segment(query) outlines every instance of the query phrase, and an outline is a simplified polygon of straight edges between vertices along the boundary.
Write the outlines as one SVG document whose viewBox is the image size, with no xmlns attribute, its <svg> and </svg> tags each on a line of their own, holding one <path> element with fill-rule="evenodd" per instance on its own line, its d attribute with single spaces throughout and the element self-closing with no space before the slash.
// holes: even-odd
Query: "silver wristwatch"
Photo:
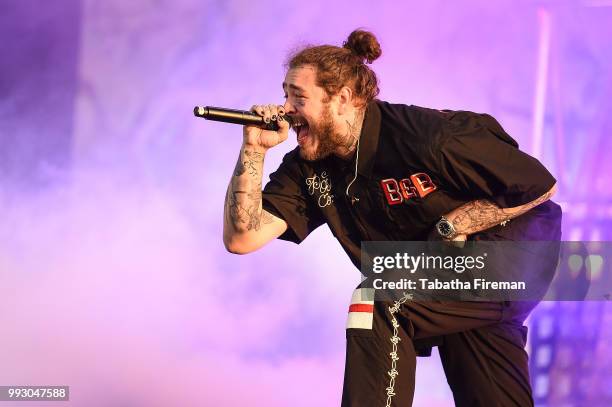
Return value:
<svg viewBox="0 0 612 407">
<path fill-rule="evenodd" d="M 447 218 L 443 217 L 436 223 L 436 229 L 439 234 L 444 238 L 450 240 L 457 236 L 457 232 L 453 224 Z"/>
</svg>

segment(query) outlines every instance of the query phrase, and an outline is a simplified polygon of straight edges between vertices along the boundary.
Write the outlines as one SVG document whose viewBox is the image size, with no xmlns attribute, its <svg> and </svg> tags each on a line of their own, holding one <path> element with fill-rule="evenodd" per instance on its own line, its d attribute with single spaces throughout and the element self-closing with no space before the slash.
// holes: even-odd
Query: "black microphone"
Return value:
<svg viewBox="0 0 612 407">
<path fill-rule="evenodd" d="M 195 116 L 209 120 L 242 125 L 252 125 L 257 126 L 266 130 L 272 130 L 277 131 L 279 128 L 277 121 L 270 121 L 269 123 L 265 123 L 263 117 L 253 112 L 248 111 L 231 109 L 208 106 L 196 106 L 193 111 Z M 287 116 L 278 116 L 278 120 L 287 120 L 291 125 L 291 118 Z"/>
</svg>

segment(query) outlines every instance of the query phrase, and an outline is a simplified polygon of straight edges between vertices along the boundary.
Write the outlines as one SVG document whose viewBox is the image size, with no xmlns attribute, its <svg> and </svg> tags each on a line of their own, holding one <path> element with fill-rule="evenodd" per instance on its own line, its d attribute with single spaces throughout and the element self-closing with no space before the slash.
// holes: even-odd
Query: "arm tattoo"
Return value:
<svg viewBox="0 0 612 407">
<path fill-rule="evenodd" d="M 459 234 L 472 234 L 492 227 L 521 215 L 538 205 L 548 200 L 554 194 L 552 189 L 545 194 L 535 200 L 523 205 L 513 208 L 501 208 L 492 202 L 487 200 L 477 200 L 469 202 L 453 210 L 446 216 L 453 224 Z"/>
<path fill-rule="evenodd" d="M 235 231 L 242 232 L 240 231 L 260 230 L 262 223 L 267 224 L 273 222 L 273 216 L 262 210 L 262 178 L 264 157 L 264 153 L 248 147 L 244 147 L 241 151 L 227 191 L 225 202 L 224 218 L 226 225 L 231 227 Z"/>
<path fill-rule="evenodd" d="M 260 152 L 245 150 L 244 152 L 247 159 L 243 163 L 243 165 L 250 175 L 255 177 L 262 172 L 258 170 L 258 167 L 263 167 L 263 156 Z"/>
<path fill-rule="evenodd" d="M 243 162 L 241 162 L 240 157 L 238 161 L 237 161 L 233 175 L 233 176 L 238 177 L 242 175 L 246 171 L 245 166 Z"/>
</svg>

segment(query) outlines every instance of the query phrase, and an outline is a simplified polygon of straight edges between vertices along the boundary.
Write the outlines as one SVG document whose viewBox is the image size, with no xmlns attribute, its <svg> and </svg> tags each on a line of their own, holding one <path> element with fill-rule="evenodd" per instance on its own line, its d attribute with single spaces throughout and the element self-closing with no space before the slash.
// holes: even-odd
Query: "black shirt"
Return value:
<svg viewBox="0 0 612 407">
<path fill-rule="evenodd" d="M 440 110 L 389 103 L 376 100 L 367 106 L 357 152 L 349 162 L 333 156 L 314 162 L 301 159 L 297 148 L 286 154 L 279 168 L 272 174 L 263 192 L 263 208 L 288 223 L 288 230 L 278 238 L 299 243 L 325 222 L 356 266 L 360 268 L 360 247 L 362 241 L 401 240 L 425 240 L 440 217 L 467 202 L 477 199 L 489 199 L 502 208 L 519 206 L 540 197 L 554 185 L 555 179 L 538 160 L 519 150 L 516 141 L 512 139 L 492 116 L 465 111 Z M 488 230 L 489 238 L 501 235 L 514 240 L 559 240 L 560 208 L 551 201 L 514 220 L 502 229 L 498 227 Z"/>
</svg>

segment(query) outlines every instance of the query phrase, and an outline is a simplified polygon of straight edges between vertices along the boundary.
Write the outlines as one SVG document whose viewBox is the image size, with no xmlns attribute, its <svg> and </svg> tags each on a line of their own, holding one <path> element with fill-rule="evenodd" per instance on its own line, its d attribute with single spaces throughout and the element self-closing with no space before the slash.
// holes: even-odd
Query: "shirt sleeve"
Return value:
<svg viewBox="0 0 612 407">
<path fill-rule="evenodd" d="M 532 201 L 549 191 L 556 181 L 547 169 L 536 159 L 518 149 L 518 145 L 491 116 L 472 114 L 479 119 L 461 119 L 459 124 L 449 122 L 438 153 L 440 174 L 446 183 L 460 196 L 464 196 L 468 199 L 489 199 L 502 208 L 516 207 Z"/>
<path fill-rule="evenodd" d="M 309 197 L 306 192 L 301 169 L 296 160 L 297 149 L 284 156 L 282 163 L 277 170 L 270 175 L 270 180 L 264 187 L 262 198 L 262 206 L 264 210 L 284 220 L 288 226 L 287 230 L 278 238 L 299 244 L 315 229 L 325 222 L 324 218 L 320 210 Z"/>
</svg>

